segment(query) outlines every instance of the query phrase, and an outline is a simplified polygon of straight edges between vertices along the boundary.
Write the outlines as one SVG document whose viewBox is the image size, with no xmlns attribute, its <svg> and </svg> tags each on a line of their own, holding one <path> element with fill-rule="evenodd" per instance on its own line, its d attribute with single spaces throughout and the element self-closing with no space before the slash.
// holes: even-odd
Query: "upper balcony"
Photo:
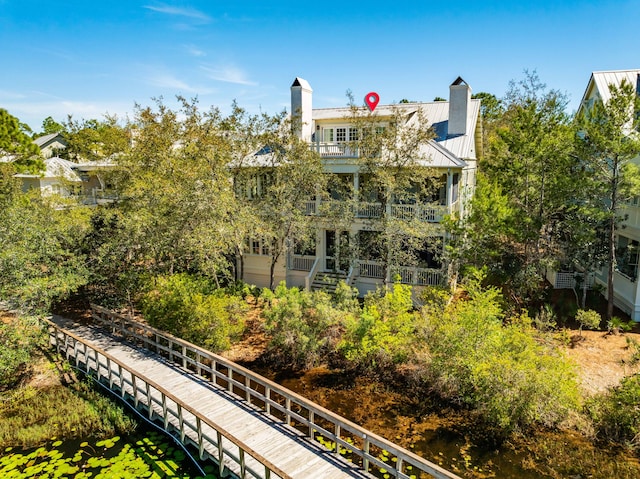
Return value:
<svg viewBox="0 0 640 479">
<path fill-rule="evenodd" d="M 457 203 L 453 204 L 451 209 L 444 205 L 433 203 L 426 204 L 387 204 L 385 213 L 387 217 L 400 220 L 415 220 L 436 223 L 441 222 L 444 216 L 454 211 L 457 207 Z M 383 217 L 383 207 L 382 203 L 358 202 L 351 206 L 355 219 L 378 219 Z M 323 212 L 333 207 L 340 208 L 346 203 L 334 200 L 321 202 L 318 200 L 308 200 L 301 206 L 306 215 L 315 216 L 323 216 Z"/>
<path fill-rule="evenodd" d="M 336 142 L 314 142 L 310 144 L 310 150 L 317 151 L 321 158 L 359 158 L 358 149 L 346 143 Z"/>
</svg>

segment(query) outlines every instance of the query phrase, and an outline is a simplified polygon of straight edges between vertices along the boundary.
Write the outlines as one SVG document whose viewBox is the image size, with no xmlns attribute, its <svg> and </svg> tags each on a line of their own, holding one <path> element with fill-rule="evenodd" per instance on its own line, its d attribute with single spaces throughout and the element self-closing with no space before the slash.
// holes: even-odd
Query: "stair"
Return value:
<svg viewBox="0 0 640 479">
<path fill-rule="evenodd" d="M 346 273 L 338 272 L 318 272 L 315 276 L 310 288 L 313 291 L 323 290 L 329 293 L 335 293 L 337 285 L 339 281 L 346 281 L 347 277 Z"/>
</svg>

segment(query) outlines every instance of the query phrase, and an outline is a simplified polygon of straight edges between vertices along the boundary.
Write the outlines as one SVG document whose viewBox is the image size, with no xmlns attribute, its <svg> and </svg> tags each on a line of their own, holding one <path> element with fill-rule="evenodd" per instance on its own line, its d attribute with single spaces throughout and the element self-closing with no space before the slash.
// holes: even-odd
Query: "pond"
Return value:
<svg viewBox="0 0 640 479">
<path fill-rule="evenodd" d="M 114 478 L 123 479 L 154 478 L 175 478 L 184 479 L 197 478 L 216 479 L 212 465 L 207 465 L 201 471 L 190 459 L 181 448 L 165 435 L 151 429 L 126 436 L 119 436 L 98 440 L 84 440 L 52 441 L 40 447 L 23 450 L 9 447 L 4 450 L 0 459 L 0 475 L 3 479 L 18 478 L 37 478 L 41 479 L 62 477 L 78 479 L 88 479 Z"/>
<path fill-rule="evenodd" d="M 440 404 L 430 404 L 428 398 L 408 398 L 371 379 L 346 375 L 342 372 L 318 368 L 300 374 L 271 372 L 268 368 L 248 365 L 258 373 L 344 417 L 465 478 L 505 478 L 532 479 L 569 477 L 609 479 L 613 477 L 633 479 L 640 477 L 640 465 L 637 458 L 618 451 L 598 447 L 577 433 L 566 431 L 535 431 L 531 436 L 521 435 L 499 444 L 488 440 L 486 433 L 470 420 L 466 411 L 444 407 Z"/>
</svg>

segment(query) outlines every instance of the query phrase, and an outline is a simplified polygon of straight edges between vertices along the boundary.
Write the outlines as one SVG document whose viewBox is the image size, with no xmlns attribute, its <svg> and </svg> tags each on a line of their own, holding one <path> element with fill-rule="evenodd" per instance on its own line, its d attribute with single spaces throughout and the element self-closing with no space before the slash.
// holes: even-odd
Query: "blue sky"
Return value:
<svg viewBox="0 0 640 479">
<path fill-rule="evenodd" d="M 197 98 L 204 109 L 215 106 L 227 113 L 233 100 L 251 112 L 276 113 L 289 106 L 289 88 L 296 75 L 308 80 L 314 90 L 313 107 L 344 106 L 350 89 L 357 100 L 370 91 L 377 91 L 383 104 L 403 100 L 430 101 L 436 96 L 448 97 L 448 85 L 460 74 L 476 92 L 484 91 L 503 96 L 511 80 L 523 79 L 523 70 L 536 70 L 544 83 L 570 95 L 570 111 L 576 108 L 592 71 L 640 68 L 638 33 L 640 6 L 639 0 L 617 1 L 440 1 L 414 0 L 337 2 L 153 0 L 67 1 L 0 0 L 0 106 L 39 132 L 44 118 L 50 116 L 61 122 L 71 113 L 75 119 L 102 118 L 105 113 L 123 116 L 132 113 L 135 103 L 147 105 L 160 96 L 171 106 L 176 94 Z"/>
</svg>

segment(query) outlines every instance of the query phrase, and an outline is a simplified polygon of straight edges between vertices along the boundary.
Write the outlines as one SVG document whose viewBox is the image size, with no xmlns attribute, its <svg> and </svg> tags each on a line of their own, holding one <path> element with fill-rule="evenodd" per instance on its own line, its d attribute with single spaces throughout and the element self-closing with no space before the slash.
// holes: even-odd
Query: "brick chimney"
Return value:
<svg viewBox="0 0 640 479">
<path fill-rule="evenodd" d="M 291 86 L 291 113 L 295 132 L 303 141 L 311 142 L 312 132 L 312 89 L 307 81 L 297 76 Z"/>
<path fill-rule="evenodd" d="M 468 110 L 470 105 L 471 95 L 471 87 L 459 76 L 450 86 L 449 112 L 448 129 L 447 136 L 449 137 L 467 134 L 468 122 Z"/>
</svg>

